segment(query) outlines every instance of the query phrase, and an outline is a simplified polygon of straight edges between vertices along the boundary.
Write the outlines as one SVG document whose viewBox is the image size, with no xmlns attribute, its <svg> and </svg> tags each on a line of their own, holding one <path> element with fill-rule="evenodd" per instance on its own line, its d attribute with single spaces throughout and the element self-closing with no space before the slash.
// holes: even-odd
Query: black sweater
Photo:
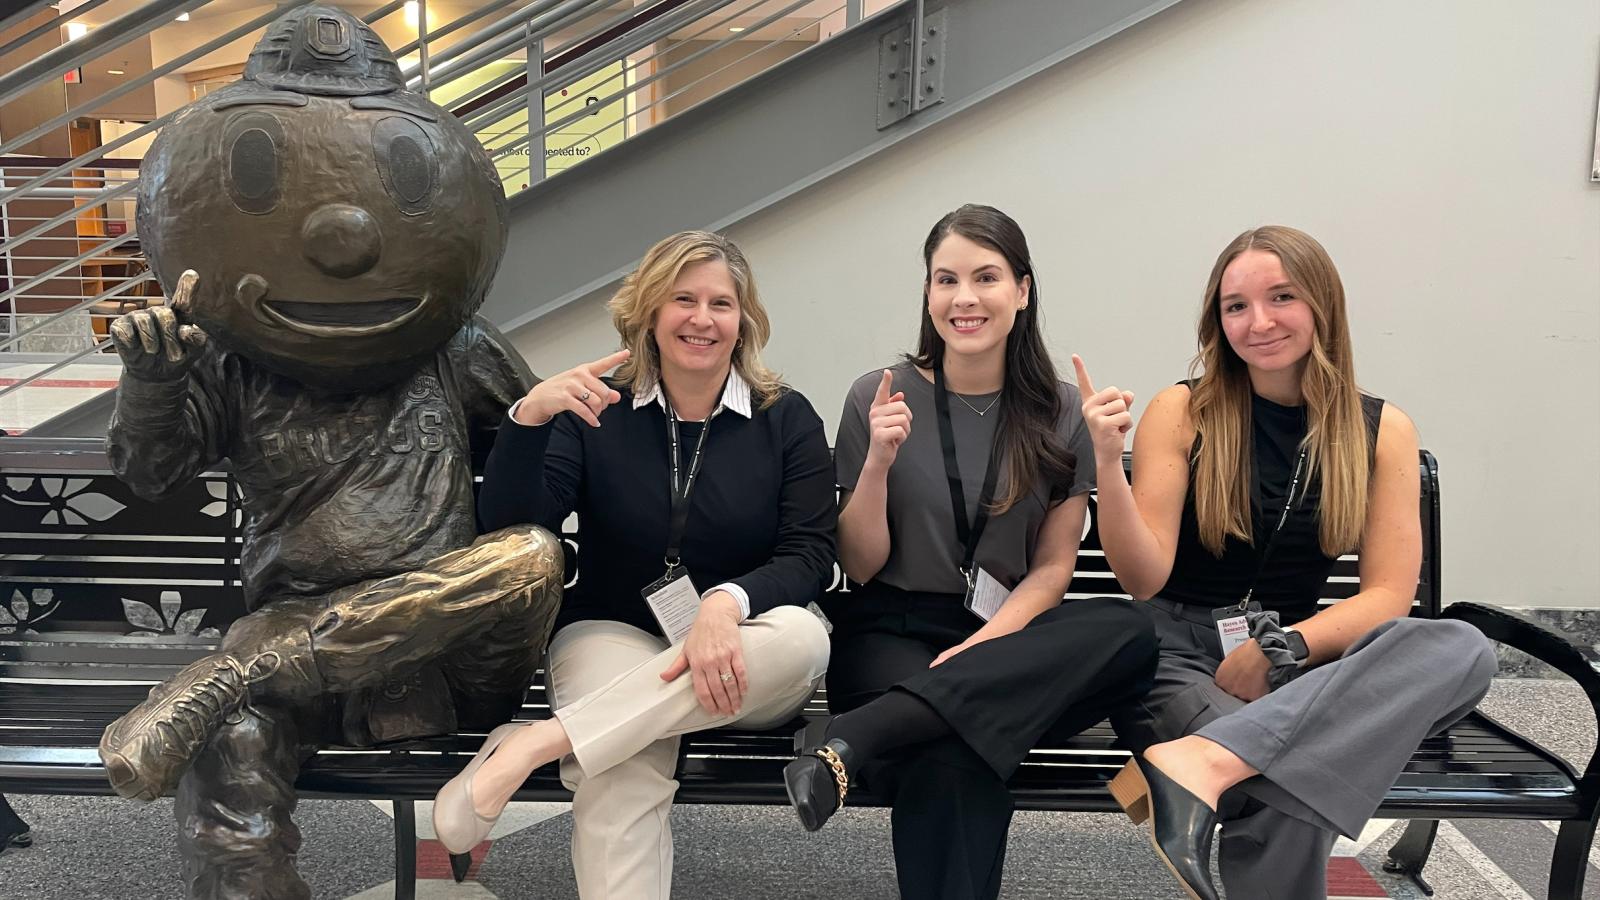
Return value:
<svg viewBox="0 0 1600 900">
<path fill-rule="evenodd" d="M 617 620 L 660 635 L 660 629 L 639 591 L 663 575 L 670 506 L 667 426 L 664 410 L 655 402 L 634 410 L 631 392 L 618 387 L 623 399 L 601 413 L 599 430 L 564 412 L 543 426 L 524 426 L 506 416 L 486 465 L 478 503 L 479 525 L 486 532 L 521 523 L 534 523 L 558 533 L 568 514 L 575 511 L 581 523 L 580 578 L 566 593 L 556 626 L 589 619 Z M 681 558 L 699 592 L 732 581 L 747 591 L 752 616 L 783 604 L 803 605 L 817 598 L 830 584 L 835 558 L 836 505 L 832 464 L 822 422 L 803 394 L 788 390 L 767 409 L 755 409 L 750 420 L 726 410 L 710 423 L 701 470 L 692 492 Z M 697 423 L 682 423 L 680 429 L 685 465 L 699 434 Z"/>
</svg>

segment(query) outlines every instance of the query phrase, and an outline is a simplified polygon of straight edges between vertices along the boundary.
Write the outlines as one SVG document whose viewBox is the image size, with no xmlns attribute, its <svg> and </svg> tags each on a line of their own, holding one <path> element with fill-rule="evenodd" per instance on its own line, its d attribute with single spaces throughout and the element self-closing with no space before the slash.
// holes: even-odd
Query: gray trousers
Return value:
<svg viewBox="0 0 1600 900">
<path fill-rule="evenodd" d="M 1326 862 L 1338 833 L 1355 837 L 1373 814 L 1420 742 L 1469 713 L 1486 693 L 1498 666 L 1491 643 L 1473 626 L 1453 620 L 1400 619 L 1384 623 L 1351 645 L 1341 658 L 1305 671 L 1291 683 L 1249 704 L 1224 692 L 1213 680 L 1221 660 L 1220 643 L 1210 610 L 1155 598 L 1145 604 L 1154 621 L 1161 652 L 1154 687 L 1144 700 L 1112 718 L 1119 735 L 1135 750 L 1193 733 L 1218 743 L 1261 773 L 1224 794 L 1218 809 L 1223 825 L 1218 854 L 1223 885 L 1230 900 L 1326 898 Z"/>
</svg>

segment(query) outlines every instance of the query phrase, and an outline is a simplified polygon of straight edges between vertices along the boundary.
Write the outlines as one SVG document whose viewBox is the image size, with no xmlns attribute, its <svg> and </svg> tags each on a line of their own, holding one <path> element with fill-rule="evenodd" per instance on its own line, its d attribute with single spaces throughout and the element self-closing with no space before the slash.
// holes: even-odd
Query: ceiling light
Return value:
<svg viewBox="0 0 1600 900">
<path fill-rule="evenodd" d="M 108 69 L 107 74 L 115 76 L 120 76 L 125 74 L 125 70 L 121 69 Z"/>
<path fill-rule="evenodd" d="M 744 32 L 747 28 L 740 26 L 730 26 L 728 30 L 732 33 L 740 33 Z"/>
<path fill-rule="evenodd" d="M 190 14 L 186 12 L 179 14 L 174 21 L 182 22 L 186 22 L 190 20 Z"/>
<path fill-rule="evenodd" d="M 419 3 L 415 0 L 407 0 L 403 9 L 403 15 L 407 25 L 414 27 L 418 24 L 419 18 Z"/>
<path fill-rule="evenodd" d="M 78 22 L 71 22 L 66 25 L 66 28 L 69 41 L 77 40 L 85 36 L 90 27 L 87 24 Z"/>
</svg>

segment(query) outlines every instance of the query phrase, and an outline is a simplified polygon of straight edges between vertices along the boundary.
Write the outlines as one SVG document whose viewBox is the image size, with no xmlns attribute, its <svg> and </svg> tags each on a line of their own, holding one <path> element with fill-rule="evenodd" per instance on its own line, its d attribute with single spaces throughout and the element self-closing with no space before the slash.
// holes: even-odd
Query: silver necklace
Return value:
<svg viewBox="0 0 1600 900">
<path fill-rule="evenodd" d="M 989 411 L 993 409 L 1000 399 L 999 393 L 981 410 L 974 406 L 961 395 L 953 392 L 950 393 L 981 418 Z"/>
</svg>

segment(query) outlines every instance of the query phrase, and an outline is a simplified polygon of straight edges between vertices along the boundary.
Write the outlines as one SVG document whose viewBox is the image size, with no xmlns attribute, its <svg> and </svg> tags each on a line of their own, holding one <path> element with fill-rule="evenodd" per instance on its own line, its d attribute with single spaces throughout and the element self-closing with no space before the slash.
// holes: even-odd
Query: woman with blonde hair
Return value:
<svg viewBox="0 0 1600 900">
<path fill-rule="evenodd" d="M 1156 851 L 1192 897 L 1213 899 L 1209 848 L 1220 821 L 1220 872 L 1230 900 L 1326 897 L 1326 862 L 1337 834 L 1358 835 L 1422 739 L 1469 713 L 1486 692 L 1497 665 L 1491 646 L 1475 628 L 1460 622 L 1409 619 L 1421 562 L 1418 442 L 1413 424 L 1399 409 L 1357 388 L 1342 282 L 1325 249 L 1308 234 L 1282 226 L 1265 226 L 1238 235 L 1217 258 L 1204 295 L 1194 378 L 1157 394 L 1137 428 L 1131 489 L 1120 462 L 1133 397 L 1113 386 L 1096 391 L 1081 359 L 1074 358 L 1101 474 L 1098 498 L 1102 546 L 1119 580 L 1152 613 L 1161 650 L 1154 689 L 1113 721 L 1122 737 L 1143 753 L 1114 780 L 1111 791 L 1135 822 L 1147 822 Z M 1336 559 L 1360 547 L 1360 589 L 1353 597 L 1319 610 L 1318 599 Z"/>
<path fill-rule="evenodd" d="M 544 721 L 513 723 L 492 731 L 478 755 L 439 794 L 433 817 L 440 840 L 452 852 L 465 852 L 484 839 L 512 795 L 535 768 L 560 759 L 562 779 L 574 792 L 573 863 L 583 898 L 664 898 L 670 894 L 672 846 L 669 818 L 680 735 L 736 722 L 759 729 L 788 721 L 805 704 L 827 666 L 828 638 L 820 621 L 804 608 L 828 586 L 834 560 L 834 483 L 823 423 L 803 396 L 784 385 L 760 360 L 771 329 L 747 261 L 734 243 L 715 233 L 684 231 L 653 246 L 609 304 L 624 349 L 546 380 L 511 407 L 487 464 L 479 501 L 480 526 L 487 531 L 530 521 L 554 530 L 574 511 L 582 527 L 582 577 L 565 597 L 548 653 L 546 683 L 554 716 Z"/>
</svg>

